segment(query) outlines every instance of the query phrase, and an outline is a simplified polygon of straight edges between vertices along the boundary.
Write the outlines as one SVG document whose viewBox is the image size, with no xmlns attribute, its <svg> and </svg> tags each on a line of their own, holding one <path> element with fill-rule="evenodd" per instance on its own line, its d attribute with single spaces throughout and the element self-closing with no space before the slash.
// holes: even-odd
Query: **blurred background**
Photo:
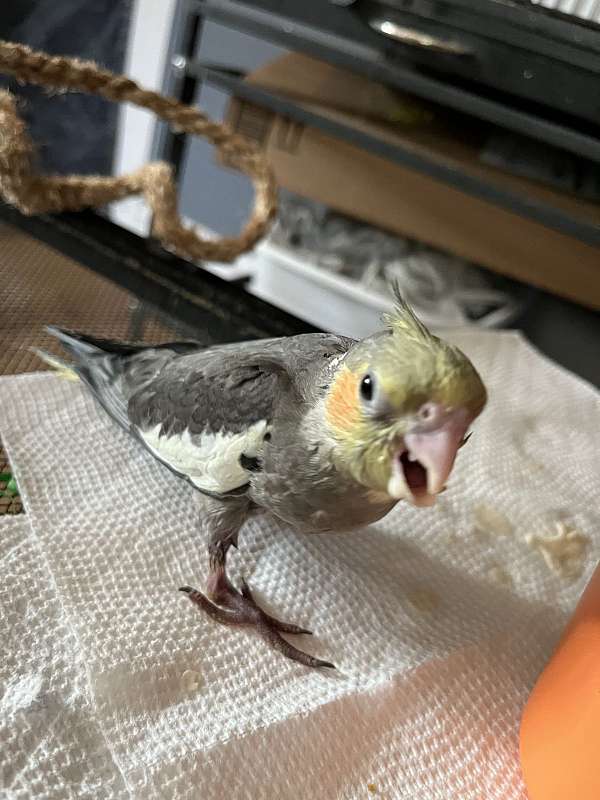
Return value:
<svg viewBox="0 0 600 800">
<path fill-rule="evenodd" d="M 249 2 L 219 0 L 78 0 L 64 4 L 45 0 L 19 0 L 0 12 L 0 35 L 47 51 L 92 59 L 143 84 L 193 104 L 259 143 L 273 165 L 281 191 L 279 216 L 268 238 L 232 266 L 199 265 L 313 326 L 361 337 L 374 331 L 390 301 L 390 285 L 396 281 L 425 321 L 437 330 L 467 326 L 522 329 L 537 346 L 564 365 L 600 386 L 600 100 L 600 0 L 439 0 L 260 0 Z M 236 235 L 251 211 L 253 195 L 249 179 L 223 164 L 206 141 L 174 134 L 145 111 L 82 95 L 54 93 L 3 81 L 23 98 L 22 111 L 30 126 L 45 171 L 120 174 L 159 158 L 174 164 L 178 176 L 181 212 L 189 223 L 215 235 Z M 143 200 L 128 199 L 102 212 L 117 225 L 147 238 L 152 220 Z M 152 310 L 145 307 L 136 323 L 139 332 Z M 85 296 L 102 296 L 94 287 Z"/>
</svg>

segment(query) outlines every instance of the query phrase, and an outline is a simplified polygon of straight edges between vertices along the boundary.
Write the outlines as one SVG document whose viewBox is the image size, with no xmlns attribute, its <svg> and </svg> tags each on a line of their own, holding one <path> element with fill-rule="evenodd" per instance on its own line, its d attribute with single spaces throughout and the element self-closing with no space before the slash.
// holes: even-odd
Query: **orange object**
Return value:
<svg viewBox="0 0 600 800">
<path fill-rule="evenodd" d="M 588 584 L 555 652 L 539 679 L 526 705 L 521 724 L 520 740 L 522 769 L 530 800 L 600 800 L 600 564 Z"/>
</svg>

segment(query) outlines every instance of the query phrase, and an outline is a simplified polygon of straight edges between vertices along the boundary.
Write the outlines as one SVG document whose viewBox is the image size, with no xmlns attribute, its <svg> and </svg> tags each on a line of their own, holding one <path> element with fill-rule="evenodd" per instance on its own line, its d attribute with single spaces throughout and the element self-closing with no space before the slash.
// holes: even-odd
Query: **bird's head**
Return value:
<svg viewBox="0 0 600 800">
<path fill-rule="evenodd" d="M 418 506 L 433 505 L 437 494 L 444 488 L 453 466 L 458 449 L 463 445 L 470 425 L 483 409 L 486 401 L 486 390 L 474 366 L 460 350 L 432 335 L 398 293 L 395 311 L 385 317 L 385 330 L 354 345 L 339 364 L 325 399 L 325 413 L 328 429 L 336 443 L 335 450 L 338 467 L 348 472 L 361 484 L 396 499 L 406 499 Z"/>
</svg>

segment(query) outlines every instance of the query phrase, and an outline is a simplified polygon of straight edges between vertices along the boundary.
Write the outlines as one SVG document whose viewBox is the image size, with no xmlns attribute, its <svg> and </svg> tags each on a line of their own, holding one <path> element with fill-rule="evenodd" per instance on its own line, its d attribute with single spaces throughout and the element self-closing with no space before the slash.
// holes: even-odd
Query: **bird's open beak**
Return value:
<svg viewBox="0 0 600 800">
<path fill-rule="evenodd" d="M 433 506 L 437 494 L 444 489 L 454 464 L 457 452 L 464 441 L 472 417 L 466 409 L 460 408 L 447 412 L 442 421 L 434 428 L 427 430 L 418 429 L 405 435 L 402 445 L 394 453 L 392 460 L 392 473 L 388 486 L 388 494 L 399 499 L 405 499 L 417 506 Z"/>
</svg>

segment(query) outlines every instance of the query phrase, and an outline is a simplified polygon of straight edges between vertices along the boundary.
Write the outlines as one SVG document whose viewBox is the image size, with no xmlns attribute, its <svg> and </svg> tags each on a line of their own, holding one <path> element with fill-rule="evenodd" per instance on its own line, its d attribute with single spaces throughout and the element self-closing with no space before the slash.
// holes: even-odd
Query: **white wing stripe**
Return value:
<svg viewBox="0 0 600 800">
<path fill-rule="evenodd" d="M 138 431 L 147 447 L 159 458 L 178 472 L 189 477 L 190 481 L 199 488 L 218 493 L 228 492 L 248 483 L 248 473 L 241 467 L 240 460 L 241 455 L 260 456 L 267 427 L 267 420 L 260 420 L 241 433 L 234 433 L 222 431 L 215 433 L 206 432 L 192 437 L 187 430 L 172 436 L 159 436 L 160 424 L 144 432 Z"/>
</svg>

